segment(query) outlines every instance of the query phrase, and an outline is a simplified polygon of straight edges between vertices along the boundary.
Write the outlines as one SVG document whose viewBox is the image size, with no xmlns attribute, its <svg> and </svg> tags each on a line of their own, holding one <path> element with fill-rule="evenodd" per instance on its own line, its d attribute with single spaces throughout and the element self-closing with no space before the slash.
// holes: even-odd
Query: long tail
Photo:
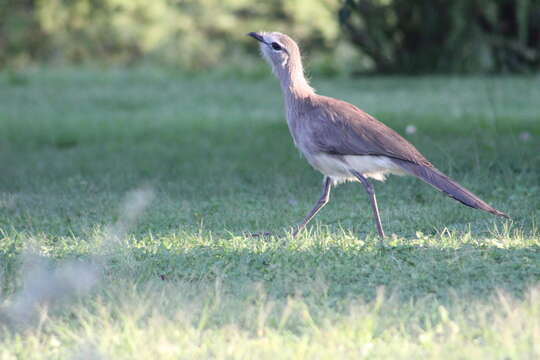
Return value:
<svg viewBox="0 0 540 360">
<path fill-rule="evenodd" d="M 417 177 L 445 193 L 450 197 L 462 203 L 463 204 L 476 209 L 480 209 L 498 216 L 509 218 L 508 215 L 494 208 L 469 191 L 434 167 L 431 166 L 421 165 L 410 162 L 397 159 L 393 159 L 391 160 L 407 172 Z"/>
</svg>

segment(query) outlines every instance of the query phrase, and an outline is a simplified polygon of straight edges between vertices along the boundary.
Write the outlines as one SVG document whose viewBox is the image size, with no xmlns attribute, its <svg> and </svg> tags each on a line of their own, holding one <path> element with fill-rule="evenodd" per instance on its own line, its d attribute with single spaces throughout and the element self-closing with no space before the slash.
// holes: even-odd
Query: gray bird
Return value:
<svg viewBox="0 0 540 360">
<path fill-rule="evenodd" d="M 333 186 L 346 181 L 358 181 L 363 185 L 369 196 L 378 233 L 382 239 L 384 235 L 374 189 L 368 178 L 384 181 L 388 174 L 405 175 L 413 175 L 438 189 L 454 199 L 470 207 L 483 210 L 496 215 L 508 218 L 507 215 L 491 206 L 434 167 L 415 147 L 393 130 L 358 108 L 344 101 L 316 94 L 305 78 L 299 47 L 289 36 L 276 32 L 252 32 L 248 35 L 259 41 L 262 55 L 271 66 L 274 73 L 279 79 L 284 99 L 288 126 L 296 146 L 312 166 L 324 175 L 323 191 L 319 200 L 294 232 L 293 236 L 297 235 L 329 200 L 330 191 Z"/>
</svg>

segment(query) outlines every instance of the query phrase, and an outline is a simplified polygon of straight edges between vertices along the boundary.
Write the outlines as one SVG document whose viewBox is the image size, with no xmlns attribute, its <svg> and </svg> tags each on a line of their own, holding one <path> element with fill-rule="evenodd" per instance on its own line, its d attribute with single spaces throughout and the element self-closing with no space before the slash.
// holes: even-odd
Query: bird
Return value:
<svg viewBox="0 0 540 360">
<path fill-rule="evenodd" d="M 329 202 L 331 189 L 339 184 L 349 181 L 360 182 L 368 194 L 376 228 L 381 241 L 385 236 L 381 221 L 374 187 L 369 179 L 384 181 L 387 175 L 411 175 L 420 179 L 465 205 L 477 209 L 502 217 L 509 218 L 509 216 L 488 204 L 439 170 L 420 153 L 414 146 L 395 131 L 364 111 L 345 101 L 317 94 L 306 79 L 300 49 L 296 42 L 288 35 L 278 32 L 251 32 L 246 34 L 259 42 L 262 56 L 270 65 L 280 84 L 284 100 L 288 127 L 294 143 L 310 165 L 324 175 L 322 194 L 312 209 L 292 233 L 293 238 L 299 234 L 323 207 Z"/>
</svg>

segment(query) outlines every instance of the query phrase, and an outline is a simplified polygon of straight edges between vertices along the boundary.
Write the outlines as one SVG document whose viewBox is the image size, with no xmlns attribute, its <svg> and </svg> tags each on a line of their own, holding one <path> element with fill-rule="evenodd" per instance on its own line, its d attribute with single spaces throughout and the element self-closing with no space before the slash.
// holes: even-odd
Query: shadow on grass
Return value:
<svg viewBox="0 0 540 360">
<path fill-rule="evenodd" d="M 520 298 L 526 289 L 540 281 L 540 246 L 517 248 L 498 248 L 494 244 L 466 245 L 455 248 L 444 248 L 419 244 L 409 245 L 394 245 L 383 249 L 363 243 L 344 243 L 336 244 L 316 242 L 306 248 L 300 244 L 270 247 L 261 250 L 245 249 L 235 250 L 209 246 L 200 246 L 177 252 L 163 249 L 152 254 L 139 250 L 134 253 L 138 263 L 136 272 L 143 280 L 158 279 L 165 281 L 213 282 L 218 278 L 226 289 L 234 294 L 242 294 L 247 284 L 261 283 L 270 297 L 298 296 L 334 302 L 358 297 L 367 301 L 375 298 L 378 288 L 383 287 L 390 293 L 404 301 L 431 296 L 443 300 L 454 294 L 460 297 L 475 298 L 491 296 L 497 290 L 504 290 Z"/>
</svg>

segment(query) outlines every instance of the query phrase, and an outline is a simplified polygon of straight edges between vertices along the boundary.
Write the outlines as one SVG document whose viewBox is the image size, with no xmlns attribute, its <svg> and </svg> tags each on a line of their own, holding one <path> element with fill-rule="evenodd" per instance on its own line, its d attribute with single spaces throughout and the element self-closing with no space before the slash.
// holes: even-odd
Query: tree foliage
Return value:
<svg viewBox="0 0 540 360">
<path fill-rule="evenodd" d="M 540 68 L 540 0 L 346 0 L 339 12 L 340 22 L 350 41 L 373 61 L 377 70 L 381 72 L 497 71 L 520 71 Z"/>
<path fill-rule="evenodd" d="M 447 72 L 524 71 L 540 69 L 540 0 L 271 0 L 256 2 L 244 0 L 0 0 L 0 67 L 10 64 L 22 66 L 35 62 L 130 64 L 145 61 L 171 64 L 190 70 L 201 70 L 225 64 L 243 64 L 257 52 L 245 33 L 256 30 L 274 30 L 293 34 L 313 60 L 315 54 L 331 72 L 342 61 L 349 66 L 362 70 L 370 69 L 381 72 Z M 360 51 L 354 53 L 342 38 Z"/>
<path fill-rule="evenodd" d="M 291 32 L 308 46 L 316 44 L 328 47 L 336 38 L 339 30 L 335 15 L 338 9 L 338 3 L 324 0 L 271 0 L 257 3 L 245 0 L 34 0 L 2 0 L 4 10 L 0 16 L 3 37 L 0 41 L 0 63 L 15 60 L 59 60 L 68 62 L 101 61 L 116 63 L 129 63 L 147 59 L 173 64 L 192 69 L 203 69 L 228 61 L 235 56 L 240 58 L 246 54 L 245 46 L 249 41 L 245 34 L 250 31 L 263 30 L 274 30 Z"/>
</svg>

